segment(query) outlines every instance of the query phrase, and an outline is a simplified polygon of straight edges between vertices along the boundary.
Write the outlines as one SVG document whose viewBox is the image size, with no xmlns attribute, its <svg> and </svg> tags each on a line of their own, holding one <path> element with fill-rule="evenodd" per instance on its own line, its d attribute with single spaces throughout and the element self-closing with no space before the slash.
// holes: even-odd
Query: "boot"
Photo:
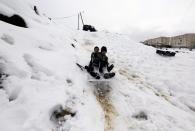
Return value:
<svg viewBox="0 0 195 131">
<path fill-rule="evenodd" d="M 114 71 L 113 73 L 106 73 L 104 74 L 104 78 L 107 79 L 111 78 L 115 76 L 115 75 Z"/>
<path fill-rule="evenodd" d="M 100 79 L 100 75 L 98 73 L 94 72 L 90 72 L 90 75 L 96 79 Z"/>
</svg>

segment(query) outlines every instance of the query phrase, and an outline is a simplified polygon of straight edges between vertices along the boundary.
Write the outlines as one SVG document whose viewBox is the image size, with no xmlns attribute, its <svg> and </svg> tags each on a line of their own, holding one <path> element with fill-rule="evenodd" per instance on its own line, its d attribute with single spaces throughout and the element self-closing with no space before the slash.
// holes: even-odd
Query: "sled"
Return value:
<svg viewBox="0 0 195 131">
<path fill-rule="evenodd" d="M 89 77 L 88 82 L 109 82 L 113 80 L 111 79 L 98 79 L 90 78 Z"/>
<path fill-rule="evenodd" d="M 90 82 L 110 82 L 115 75 L 115 73 L 104 73 L 106 74 L 100 75 L 101 78 L 100 79 L 96 79 L 90 75 L 88 75 L 87 81 Z M 81 70 L 82 71 L 86 71 L 85 67 L 77 63 L 76 64 Z M 103 75 L 104 75 L 108 76 L 105 78 Z M 112 74 L 111 75 L 111 76 L 108 75 Z"/>
</svg>

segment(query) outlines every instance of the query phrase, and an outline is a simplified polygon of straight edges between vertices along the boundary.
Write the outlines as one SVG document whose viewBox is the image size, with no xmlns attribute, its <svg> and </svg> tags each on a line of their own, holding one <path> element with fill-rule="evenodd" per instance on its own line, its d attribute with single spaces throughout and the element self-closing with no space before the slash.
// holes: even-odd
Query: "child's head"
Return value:
<svg viewBox="0 0 195 131">
<path fill-rule="evenodd" d="M 101 49 L 101 53 L 106 54 L 107 52 L 107 48 L 104 46 L 102 46 Z"/>
<path fill-rule="evenodd" d="M 95 53 L 99 52 L 99 47 L 95 46 L 97 47 L 94 47 L 94 52 L 97 52 Z"/>
</svg>

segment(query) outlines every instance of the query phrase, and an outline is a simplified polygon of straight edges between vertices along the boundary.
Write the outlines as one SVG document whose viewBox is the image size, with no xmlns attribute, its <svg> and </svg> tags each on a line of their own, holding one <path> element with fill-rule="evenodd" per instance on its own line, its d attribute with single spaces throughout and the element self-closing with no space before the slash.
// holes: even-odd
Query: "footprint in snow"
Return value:
<svg viewBox="0 0 195 131">
<path fill-rule="evenodd" d="M 14 38 L 11 36 L 7 34 L 3 34 L 1 37 L 2 40 L 11 45 L 14 45 Z"/>
<path fill-rule="evenodd" d="M 41 74 L 45 74 L 47 76 L 52 76 L 53 74 L 50 70 L 42 66 L 35 61 L 39 61 L 38 60 L 34 60 L 36 59 L 32 56 L 28 54 L 24 54 L 23 57 L 28 66 L 31 68 L 32 72 L 32 79 L 35 79 L 40 80 L 41 76 Z"/>
<path fill-rule="evenodd" d="M 72 86 L 73 84 L 72 80 L 68 78 L 67 77 L 66 81 L 69 86 Z"/>
</svg>

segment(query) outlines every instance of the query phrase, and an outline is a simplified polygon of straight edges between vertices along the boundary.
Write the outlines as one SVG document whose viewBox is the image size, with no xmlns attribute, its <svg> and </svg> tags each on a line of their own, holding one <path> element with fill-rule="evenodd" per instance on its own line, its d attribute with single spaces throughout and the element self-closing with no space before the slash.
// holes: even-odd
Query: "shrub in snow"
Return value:
<svg viewBox="0 0 195 131">
<path fill-rule="evenodd" d="M 94 26 L 88 25 L 83 25 L 83 30 L 85 31 L 96 32 L 97 31 Z"/>
<path fill-rule="evenodd" d="M 74 48 L 75 48 L 75 46 L 72 42 L 71 46 Z"/>
<path fill-rule="evenodd" d="M 148 118 L 147 114 L 145 112 L 141 111 L 137 114 L 133 115 L 133 117 L 139 120 L 147 120 Z"/>
<path fill-rule="evenodd" d="M 34 10 L 37 15 L 39 15 L 39 14 L 38 10 L 36 6 L 34 6 Z"/>
<path fill-rule="evenodd" d="M 15 14 L 10 17 L 6 16 L 2 14 L 0 14 L 0 20 L 13 25 L 21 27 L 27 28 L 27 25 L 24 19 L 20 16 L 16 14 Z"/>
</svg>

